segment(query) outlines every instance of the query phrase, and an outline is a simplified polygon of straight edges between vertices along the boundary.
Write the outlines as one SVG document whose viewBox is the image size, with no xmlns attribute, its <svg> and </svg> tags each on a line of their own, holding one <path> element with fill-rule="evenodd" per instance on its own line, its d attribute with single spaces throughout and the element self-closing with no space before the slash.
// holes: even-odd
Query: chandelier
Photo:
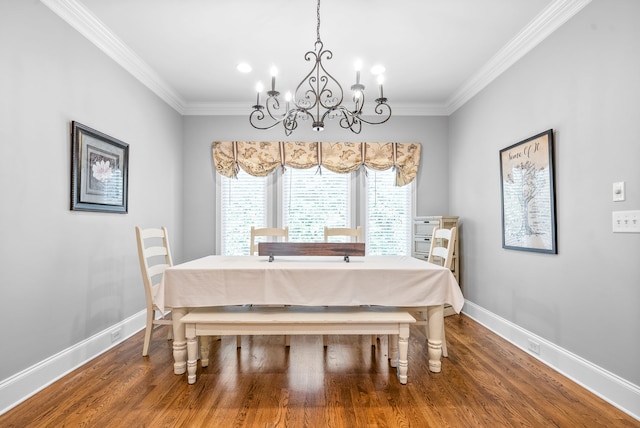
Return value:
<svg viewBox="0 0 640 428">
<path fill-rule="evenodd" d="M 336 79 L 325 70 L 322 60 L 331 60 L 334 54 L 329 50 L 324 50 L 320 35 L 320 0 L 317 1 L 317 39 L 314 46 L 314 51 L 308 51 L 304 56 L 305 60 L 316 62 L 311 70 L 297 86 L 294 94 L 287 93 L 283 104 L 280 98 L 280 93 L 275 89 L 276 68 L 271 69 L 271 90 L 268 91 L 264 106 L 260 104 L 260 95 L 264 88 L 260 82 L 257 86 L 257 99 L 249 118 L 249 122 L 254 128 L 264 130 L 272 128 L 282 123 L 287 137 L 298 127 L 298 121 L 311 120 L 314 131 L 323 131 L 325 119 L 339 119 L 340 126 L 359 135 L 363 123 L 374 125 L 385 123 L 391 116 L 391 107 L 387 104 L 387 100 L 384 96 L 382 75 L 378 75 L 379 96 L 375 101 L 374 112 L 379 116 L 378 120 L 367 120 L 362 117 L 365 102 L 364 85 L 360 83 L 360 70 L 356 70 L 356 82 L 351 87 L 353 104 L 353 111 L 343 105 L 344 95 L 342 87 Z"/>
</svg>

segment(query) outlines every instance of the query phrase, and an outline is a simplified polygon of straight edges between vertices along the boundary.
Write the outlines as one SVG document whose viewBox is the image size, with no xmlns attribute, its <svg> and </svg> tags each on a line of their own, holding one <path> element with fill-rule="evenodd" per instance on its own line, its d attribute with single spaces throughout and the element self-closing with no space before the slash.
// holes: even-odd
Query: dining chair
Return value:
<svg viewBox="0 0 640 428">
<path fill-rule="evenodd" d="M 347 237 L 351 242 L 355 237 L 355 242 L 362 242 L 362 229 L 360 225 L 355 228 L 342 228 L 344 227 L 330 228 L 324 225 L 324 241 L 329 242 L 331 237 Z M 377 335 L 371 335 L 371 341 L 372 347 L 376 345 L 378 337 Z M 323 343 L 326 348 L 328 342 L 328 338 L 325 336 L 323 336 Z"/>
<path fill-rule="evenodd" d="M 255 238 L 262 237 L 266 239 L 260 241 L 264 242 L 268 238 L 272 238 L 276 239 L 283 238 L 284 242 L 288 242 L 289 238 L 289 231 L 288 226 L 281 228 L 256 228 L 255 226 L 251 226 L 250 249 L 250 255 L 254 255 L 258 253 L 258 248 L 259 240 Z M 241 337 L 237 336 L 237 348 L 241 348 Z M 286 347 L 290 345 L 290 336 L 285 336 Z"/>
<path fill-rule="evenodd" d="M 152 331 L 154 325 L 169 325 L 168 341 L 173 337 L 172 321 L 170 317 L 170 312 L 165 313 L 159 310 L 154 301 L 165 269 L 173 265 L 172 261 L 168 236 L 166 227 L 141 229 L 141 227 L 135 226 L 139 260 L 145 290 L 146 304 L 146 321 L 145 334 L 142 355 L 147 357 Z M 160 313 L 160 318 L 156 318 L 156 311 Z"/>
<path fill-rule="evenodd" d="M 284 242 L 288 242 L 289 238 L 289 231 L 288 226 L 281 228 L 255 228 L 253 225 L 251 228 L 250 255 L 258 254 L 258 240 L 256 240 L 257 237 L 274 238 L 284 238 Z"/>
<path fill-rule="evenodd" d="M 351 241 L 355 236 L 355 242 L 362 242 L 362 230 L 360 225 L 355 228 L 341 228 L 343 227 L 335 228 L 330 228 L 324 225 L 324 241 L 329 243 L 330 237 L 337 237 L 341 236 L 350 238 Z"/>
<path fill-rule="evenodd" d="M 438 228 L 434 228 L 431 240 L 431 244 L 428 258 L 428 262 L 442 265 L 448 269 L 451 269 L 453 258 L 453 251 L 455 247 L 455 243 L 457 238 L 457 228 L 453 227 L 450 229 Z M 428 331 L 427 308 L 423 308 L 414 308 L 415 311 L 419 313 L 421 319 L 417 320 L 416 325 L 425 325 L 425 334 L 428 340 Z M 443 321 L 442 334 L 442 355 L 447 358 L 448 355 Z"/>
</svg>

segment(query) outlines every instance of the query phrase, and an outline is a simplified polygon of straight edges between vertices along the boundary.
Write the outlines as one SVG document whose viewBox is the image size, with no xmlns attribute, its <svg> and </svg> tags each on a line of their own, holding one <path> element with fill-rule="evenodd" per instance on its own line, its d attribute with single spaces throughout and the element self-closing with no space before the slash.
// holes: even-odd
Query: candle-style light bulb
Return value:
<svg viewBox="0 0 640 428">
<path fill-rule="evenodd" d="M 260 81 L 256 83 L 257 99 L 256 105 L 260 105 L 260 94 L 264 89 L 263 85 L 261 81 Z"/>
<path fill-rule="evenodd" d="M 289 105 L 292 98 L 292 93 L 289 91 L 288 90 L 285 94 L 286 107 L 287 113 L 289 110 Z"/>
<path fill-rule="evenodd" d="M 362 62 L 361 60 L 357 60 L 355 61 L 356 79 L 356 84 L 359 84 L 360 82 L 360 72 L 362 68 Z"/>
<path fill-rule="evenodd" d="M 383 87 L 384 77 L 381 73 L 377 78 L 377 82 L 379 85 L 380 98 L 384 98 L 383 93 Z"/>
<path fill-rule="evenodd" d="M 271 90 L 274 91 L 275 91 L 275 79 L 277 75 L 278 71 L 276 67 L 274 66 L 272 66 L 270 71 L 271 73 L 271 80 L 272 86 Z"/>
</svg>

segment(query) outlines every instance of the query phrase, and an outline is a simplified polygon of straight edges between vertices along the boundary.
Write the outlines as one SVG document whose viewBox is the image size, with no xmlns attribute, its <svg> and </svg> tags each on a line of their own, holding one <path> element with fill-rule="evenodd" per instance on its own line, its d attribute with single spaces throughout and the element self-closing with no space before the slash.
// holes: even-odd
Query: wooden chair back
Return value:
<svg viewBox="0 0 640 428">
<path fill-rule="evenodd" d="M 250 255 L 255 255 L 258 251 L 258 242 L 256 241 L 256 237 L 267 237 L 279 239 L 279 238 L 283 238 L 286 243 L 289 239 L 288 226 L 283 228 L 256 228 L 252 225 L 251 230 Z"/>
<path fill-rule="evenodd" d="M 329 237 L 341 236 L 345 237 L 349 237 L 350 239 L 355 238 L 355 242 L 362 242 L 362 229 L 360 225 L 355 228 L 330 228 L 326 226 L 324 228 L 324 241 L 329 243 Z"/>
<path fill-rule="evenodd" d="M 148 355 L 148 350 L 151 334 L 152 324 L 172 324 L 171 319 L 166 319 L 164 313 L 160 319 L 156 319 L 155 315 L 155 311 L 159 310 L 154 303 L 154 297 L 158 290 L 165 269 L 173 265 L 171 257 L 168 235 L 166 227 L 141 229 L 138 225 L 135 227 L 138 250 L 139 262 L 145 290 L 147 317 L 147 321 L 143 351 L 143 356 Z M 169 336 L 171 337 L 172 329 L 170 329 Z"/>
<path fill-rule="evenodd" d="M 431 240 L 431 245 L 429 253 L 428 262 L 439 264 L 449 269 L 451 269 L 453 258 L 453 250 L 455 246 L 455 242 L 457 237 L 457 227 L 453 227 L 450 229 L 434 228 Z"/>
</svg>

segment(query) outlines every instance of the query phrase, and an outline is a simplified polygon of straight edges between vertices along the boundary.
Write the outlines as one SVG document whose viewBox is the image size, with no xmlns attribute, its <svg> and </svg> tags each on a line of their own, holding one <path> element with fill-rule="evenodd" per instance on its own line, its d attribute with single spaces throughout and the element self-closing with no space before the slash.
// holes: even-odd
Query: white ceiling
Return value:
<svg viewBox="0 0 640 428">
<path fill-rule="evenodd" d="M 316 38 L 316 0 L 40 0 L 139 79 L 182 114 L 248 114 L 255 101 L 255 83 L 260 79 L 266 86 L 270 81 L 269 70 L 273 64 L 279 69 L 277 89 L 281 92 L 292 90 L 311 69 L 311 64 L 304 60 L 304 53 L 313 49 Z M 333 59 L 325 63 L 326 68 L 346 89 L 355 81 L 354 62 L 358 58 L 364 63 L 362 79 L 369 91 L 376 91 L 375 79 L 369 72 L 372 65 L 379 63 L 385 66 L 385 95 L 396 114 L 450 114 L 586 5 L 591 0 L 322 0 L 320 33 L 325 49 L 333 50 Z M 241 60 L 250 63 L 254 70 L 248 74 L 240 74 L 235 67 Z"/>
</svg>

